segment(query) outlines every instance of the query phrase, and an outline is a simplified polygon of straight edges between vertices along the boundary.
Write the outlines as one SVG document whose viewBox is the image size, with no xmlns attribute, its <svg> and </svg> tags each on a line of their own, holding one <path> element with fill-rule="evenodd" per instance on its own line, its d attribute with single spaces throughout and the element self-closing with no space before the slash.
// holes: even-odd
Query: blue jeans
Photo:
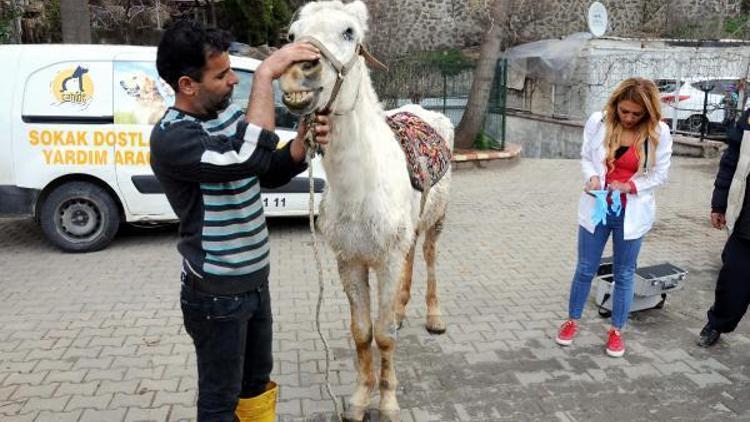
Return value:
<svg viewBox="0 0 750 422">
<path fill-rule="evenodd" d="M 271 303 L 267 282 L 256 289 L 245 293 L 233 295 L 213 295 L 196 290 L 183 272 L 182 277 L 181 304 L 186 332 L 192 337 L 197 355 L 198 383 L 197 422 L 233 422 L 235 409 L 239 398 L 254 397 L 264 392 L 269 381 L 273 364 L 272 351 L 272 322 Z"/>
<path fill-rule="evenodd" d="M 633 298 L 633 283 L 637 260 L 643 238 L 631 240 L 624 240 L 624 209 L 619 217 L 607 215 L 607 225 L 601 224 L 597 225 L 593 234 L 579 226 L 578 243 L 578 261 L 575 274 L 572 283 L 569 302 L 569 318 L 574 319 L 580 319 L 586 301 L 589 295 L 592 280 L 597 273 L 603 251 L 611 233 L 613 240 L 613 265 L 614 287 L 612 315 L 612 325 L 619 330 L 625 325 Z"/>
</svg>

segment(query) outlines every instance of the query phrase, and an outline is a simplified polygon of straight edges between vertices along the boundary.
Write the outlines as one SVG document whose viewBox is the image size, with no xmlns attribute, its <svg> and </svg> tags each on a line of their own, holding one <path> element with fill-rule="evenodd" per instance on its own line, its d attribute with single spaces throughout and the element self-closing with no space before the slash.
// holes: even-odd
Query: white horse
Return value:
<svg viewBox="0 0 750 422">
<path fill-rule="evenodd" d="M 451 179 L 450 169 L 428 192 L 422 209 L 422 194 L 411 186 L 404 152 L 386 121 L 386 116 L 373 89 L 362 46 L 367 28 L 368 13 L 364 2 L 319 1 L 304 5 L 290 28 L 290 39 L 314 43 L 321 49 L 323 59 L 317 62 L 298 63 L 287 71 L 281 79 L 285 105 L 294 113 L 306 115 L 318 110 L 330 109 L 332 132 L 322 160 L 328 182 L 320 208 L 318 227 L 336 256 L 341 281 L 350 303 L 351 329 L 357 350 L 358 370 L 357 385 L 344 416 L 346 420 L 362 421 L 377 382 L 373 367 L 371 305 L 368 276 L 371 268 L 377 277 L 377 317 L 374 327 L 374 338 L 381 355 L 379 418 L 384 421 L 400 421 L 400 411 L 396 395 L 397 381 L 394 368 L 394 356 L 397 330 L 405 316 L 405 307 L 410 297 L 411 279 L 417 235 L 426 234 L 423 249 L 428 270 L 426 329 L 434 334 L 446 331 L 438 302 L 435 273 L 436 246 L 445 216 Z M 453 126 L 445 116 L 413 105 L 389 113 L 408 111 L 426 122 L 453 148 Z"/>
</svg>

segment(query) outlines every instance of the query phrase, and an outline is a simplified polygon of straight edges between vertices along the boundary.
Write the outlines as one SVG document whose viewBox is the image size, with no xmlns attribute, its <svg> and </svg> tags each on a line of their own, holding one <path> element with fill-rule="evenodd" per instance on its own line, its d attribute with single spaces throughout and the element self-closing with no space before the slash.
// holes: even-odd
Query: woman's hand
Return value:
<svg viewBox="0 0 750 422">
<path fill-rule="evenodd" d="M 592 176 L 586 184 L 584 188 L 585 192 L 589 192 L 593 190 L 600 190 L 601 188 L 601 182 L 599 177 L 597 176 Z"/>
<path fill-rule="evenodd" d="M 629 183 L 625 183 L 617 181 L 612 181 L 614 182 L 610 182 L 608 186 L 608 190 L 612 191 L 617 190 L 621 192 L 622 193 L 626 193 L 626 194 L 631 192 L 631 187 Z"/>
</svg>

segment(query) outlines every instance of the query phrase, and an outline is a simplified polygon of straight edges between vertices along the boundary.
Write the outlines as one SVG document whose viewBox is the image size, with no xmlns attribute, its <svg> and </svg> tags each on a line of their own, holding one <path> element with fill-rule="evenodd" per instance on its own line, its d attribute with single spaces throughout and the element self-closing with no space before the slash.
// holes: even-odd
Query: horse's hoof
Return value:
<svg viewBox="0 0 750 422">
<path fill-rule="evenodd" d="M 400 422 L 401 420 L 400 414 L 400 410 L 379 410 L 379 422 Z"/>
<path fill-rule="evenodd" d="M 345 410 L 341 416 L 344 422 L 363 422 L 365 418 L 367 407 L 361 406 L 350 406 Z"/>
<path fill-rule="evenodd" d="M 401 316 L 400 315 L 396 315 L 395 320 L 397 330 L 399 330 L 403 327 L 403 323 L 406 317 L 405 315 Z"/>
<path fill-rule="evenodd" d="M 440 316 L 427 316 L 426 329 L 430 334 L 437 334 L 437 335 L 445 333 L 447 328 L 445 324 L 442 320 Z"/>
</svg>

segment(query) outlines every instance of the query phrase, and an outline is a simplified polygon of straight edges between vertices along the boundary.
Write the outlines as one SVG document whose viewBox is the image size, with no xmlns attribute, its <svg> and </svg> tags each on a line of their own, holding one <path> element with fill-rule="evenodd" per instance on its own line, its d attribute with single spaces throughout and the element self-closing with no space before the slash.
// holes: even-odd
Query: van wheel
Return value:
<svg viewBox="0 0 750 422">
<path fill-rule="evenodd" d="M 87 182 L 70 182 L 55 188 L 47 197 L 41 205 L 39 219 L 42 230 L 50 242 L 55 246 L 65 251 L 72 252 L 87 252 L 99 250 L 105 247 L 112 241 L 119 227 L 120 219 L 118 207 L 108 192 L 97 185 Z"/>
</svg>

